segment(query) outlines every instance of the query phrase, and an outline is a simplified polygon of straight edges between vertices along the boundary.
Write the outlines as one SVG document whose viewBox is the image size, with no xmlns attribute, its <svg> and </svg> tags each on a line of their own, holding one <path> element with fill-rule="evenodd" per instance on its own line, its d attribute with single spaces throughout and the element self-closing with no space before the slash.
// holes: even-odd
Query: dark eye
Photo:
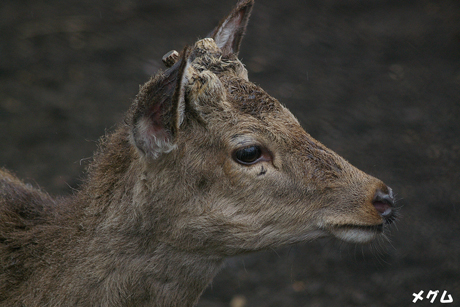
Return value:
<svg viewBox="0 0 460 307">
<path fill-rule="evenodd" d="M 262 151 L 260 147 L 258 146 L 249 146 L 238 150 L 234 152 L 234 159 L 238 162 L 246 165 L 255 163 L 262 155 Z"/>
</svg>

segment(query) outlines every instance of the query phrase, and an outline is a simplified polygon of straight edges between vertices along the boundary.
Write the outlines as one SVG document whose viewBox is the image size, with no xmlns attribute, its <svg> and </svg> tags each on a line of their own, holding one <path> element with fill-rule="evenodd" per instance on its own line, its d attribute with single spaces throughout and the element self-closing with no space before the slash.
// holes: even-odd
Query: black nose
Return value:
<svg viewBox="0 0 460 307">
<path fill-rule="evenodd" d="M 374 196 L 373 203 L 374 206 L 379 213 L 384 219 L 386 224 L 392 223 L 394 220 L 395 215 L 394 214 L 394 198 L 392 190 L 388 187 L 388 193 L 384 192 L 380 189 L 376 191 Z"/>
</svg>

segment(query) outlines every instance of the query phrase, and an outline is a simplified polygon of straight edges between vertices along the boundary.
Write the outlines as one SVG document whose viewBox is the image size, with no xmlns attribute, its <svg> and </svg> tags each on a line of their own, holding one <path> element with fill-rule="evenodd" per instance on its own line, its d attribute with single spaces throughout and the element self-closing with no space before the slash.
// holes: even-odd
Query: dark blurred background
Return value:
<svg viewBox="0 0 460 307">
<path fill-rule="evenodd" d="M 199 306 L 460 306 L 460 226 L 460 1 L 410 0 L 257 0 L 240 56 L 248 68 L 250 79 L 290 108 L 310 134 L 363 170 L 383 180 L 396 191 L 402 218 L 389 234 L 390 243 L 384 240 L 367 246 L 347 244 L 328 239 L 230 259 L 200 300 Z M 79 183 L 99 137 L 121 120 L 141 84 L 153 73 L 162 67 L 161 58 L 168 50 L 181 48 L 206 35 L 234 5 L 237 0 L 125 0 L 2 0 L 0 7 L 0 166 L 6 167 L 28 182 L 39 185 L 53 194 L 69 194 Z M 434 304 L 425 299 L 412 304 L 413 292 L 441 290 Z M 440 297 L 445 289 L 454 299 L 453 304 L 440 304 Z"/>
</svg>

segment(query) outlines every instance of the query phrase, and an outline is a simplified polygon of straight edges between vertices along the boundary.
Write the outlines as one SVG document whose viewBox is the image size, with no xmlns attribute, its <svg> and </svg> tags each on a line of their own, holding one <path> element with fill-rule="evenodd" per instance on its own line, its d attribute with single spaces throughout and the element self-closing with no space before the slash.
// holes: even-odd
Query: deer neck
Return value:
<svg viewBox="0 0 460 307">
<path fill-rule="evenodd" d="M 202 252 L 181 249 L 177 242 L 171 242 L 171 225 L 175 214 L 167 208 L 174 208 L 173 200 L 166 198 L 166 192 L 173 194 L 168 188 L 151 182 L 151 178 L 145 178 L 145 167 L 139 157 L 133 158 L 135 154 L 127 140 L 127 133 L 121 129 L 108 138 L 100 154 L 96 158 L 89 170 L 89 178 L 82 191 L 80 202 L 86 204 L 83 223 L 86 229 L 88 244 L 80 270 L 85 270 L 90 280 L 98 280 L 99 287 L 87 288 L 86 293 L 92 293 L 92 301 L 111 300 L 100 304 L 108 303 L 122 306 L 193 306 L 209 283 L 219 270 L 223 261 L 222 257 L 208 255 Z M 154 166 L 150 165 L 151 171 L 155 172 Z"/>
<path fill-rule="evenodd" d="M 202 293 L 221 267 L 222 259 L 214 259 L 208 256 L 181 251 L 174 248 L 169 245 L 160 243 L 152 251 L 131 243 L 117 254 L 110 254 L 109 249 L 102 254 L 96 254 L 92 261 L 98 261 L 99 266 L 103 264 L 103 268 L 99 267 L 98 273 L 90 272 L 90 274 L 98 274 L 98 276 L 91 276 L 90 280 L 96 278 L 101 281 L 98 289 L 88 289 L 89 297 L 93 297 L 92 302 L 100 301 L 101 305 L 134 306 L 194 306 Z M 143 249 L 141 253 L 135 249 Z"/>
</svg>

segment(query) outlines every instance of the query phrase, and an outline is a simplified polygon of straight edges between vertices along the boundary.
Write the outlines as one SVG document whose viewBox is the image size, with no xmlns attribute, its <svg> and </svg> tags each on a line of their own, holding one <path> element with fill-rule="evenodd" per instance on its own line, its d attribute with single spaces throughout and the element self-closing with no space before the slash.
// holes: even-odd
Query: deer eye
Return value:
<svg viewBox="0 0 460 307">
<path fill-rule="evenodd" d="M 234 152 L 233 158 L 239 163 L 241 164 L 248 165 L 256 163 L 262 155 L 262 149 L 258 146 L 253 145 L 255 146 L 249 146 L 238 150 Z"/>
</svg>

